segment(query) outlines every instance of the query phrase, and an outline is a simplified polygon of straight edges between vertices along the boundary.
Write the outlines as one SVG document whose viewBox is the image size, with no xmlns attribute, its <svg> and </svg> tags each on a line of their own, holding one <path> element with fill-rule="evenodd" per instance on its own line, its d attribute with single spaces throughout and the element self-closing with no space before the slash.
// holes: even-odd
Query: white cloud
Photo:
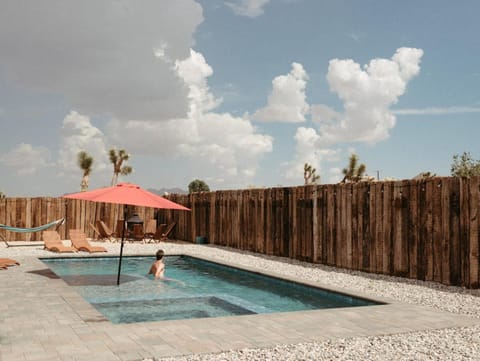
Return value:
<svg viewBox="0 0 480 361">
<path fill-rule="evenodd" d="M 189 107 L 188 116 L 184 118 L 174 118 L 164 122 L 144 121 L 135 120 L 124 122 L 113 120 L 107 126 L 108 132 L 114 142 L 122 142 L 123 146 L 135 155 L 163 155 L 170 158 L 179 156 L 183 167 L 195 169 L 206 179 L 213 174 L 212 184 L 217 186 L 222 182 L 226 182 L 230 185 L 237 184 L 247 184 L 255 174 L 258 167 L 259 158 L 272 150 L 272 138 L 267 135 L 259 134 L 250 121 L 246 118 L 234 116 L 228 113 L 217 113 L 212 110 L 221 102 L 212 95 L 208 87 L 207 78 L 212 75 L 213 71 L 201 54 L 192 50 L 189 57 L 175 63 L 178 74 L 184 81 L 189 90 Z"/>
<path fill-rule="evenodd" d="M 305 163 L 309 163 L 317 172 L 319 175 L 321 160 L 318 153 L 316 153 L 315 145 L 318 140 L 318 135 L 315 130 L 311 128 L 299 127 L 296 132 L 295 136 L 296 146 L 296 157 L 294 161 L 288 164 L 287 162 L 286 179 L 291 180 L 296 180 L 300 185 L 303 180 L 303 169 Z"/>
<path fill-rule="evenodd" d="M 292 69 L 289 74 L 276 77 L 272 82 L 272 90 L 268 98 L 268 103 L 266 107 L 258 110 L 253 114 L 252 118 L 256 120 L 287 122 L 301 122 L 305 121 L 305 115 L 309 112 L 309 107 L 306 101 L 305 89 L 308 76 L 301 64 L 297 63 L 292 63 Z"/>
<path fill-rule="evenodd" d="M 321 164 L 325 162 L 336 160 L 339 152 L 339 149 L 318 149 L 317 144 L 320 138 L 315 129 L 303 127 L 299 127 L 296 132 L 295 137 L 296 146 L 295 150 L 296 152 L 295 159 L 285 165 L 287 167 L 285 177 L 288 181 L 295 181 L 295 183 L 301 183 L 303 180 L 303 172 L 304 164 L 308 163 L 316 169 L 316 174 L 319 175 L 322 169 Z M 320 179 L 320 182 L 325 182 L 325 180 Z"/>
<path fill-rule="evenodd" d="M 80 170 L 76 162 L 78 151 L 86 151 L 95 159 L 91 182 L 93 188 L 100 172 L 107 174 L 110 170 L 106 152 L 107 144 L 126 149 L 136 157 L 165 156 L 161 161 L 179 160 L 181 164 L 175 172 L 175 183 L 181 171 L 214 180 L 212 186 L 224 182 L 232 187 L 240 183 L 248 184 L 257 171 L 262 155 L 272 151 L 272 137 L 260 133 L 246 116 L 241 117 L 215 111 L 221 100 L 213 95 L 206 80 L 213 74 L 213 70 L 200 53 L 190 50 L 194 42 L 194 32 L 203 19 L 201 6 L 195 0 L 145 0 L 141 2 L 130 0 L 103 0 L 94 2 L 45 0 L 42 4 L 34 2 L 25 7 L 21 1 L 5 0 L 0 15 L 0 72 L 5 76 L 2 80 L 26 93 L 46 93 L 65 102 L 61 106 L 72 110 L 63 121 L 59 139 L 52 146 L 58 146 L 55 175 L 65 175 L 70 189 L 81 179 Z M 260 14 L 268 1 L 237 3 L 239 12 L 244 5 L 246 15 Z M 94 123 L 95 119 L 107 120 L 105 128 L 100 128 Z M 2 162 L 13 162 L 13 156 L 4 155 Z M 132 159 L 132 167 L 141 168 L 143 164 Z"/>
<path fill-rule="evenodd" d="M 0 156 L 0 162 L 7 166 L 15 169 L 17 175 L 31 175 L 44 168 L 53 166 L 50 162 L 50 152 L 47 148 L 42 146 L 36 147 L 32 146 L 31 144 L 21 143 L 10 151 Z"/>
<path fill-rule="evenodd" d="M 332 124 L 340 120 L 342 116 L 342 114 L 325 105 L 312 105 L 310 108 L 311 118 L 314 123 L 321 124 Z"/>
<path fill-rule="evenodd" d="M 433 107 L 417 109 L 398 109 L 392 110 L 392 113 L 399 115 L 435 115 L 452 114 L 475 113 L 480 112 L 480 107 L 476 107 L 452 106 L 454 107 Z"/>
<path fill-rule="evenodd" d="M 191 49 L 189 57 L 181 61 L 175 61 L 175 68 L 180 76 L 188 86 L 189 90 L 188 96 L 190 103 L 189 117 L 195 117 L 205 112 L 213 109 L 219 105 L 222 99 L 216 99 L 210 92 L 206 79 L 213 74 L 213 70 L 207 63 L 202 54 Z"/>
<path fill-rule="evenodd" d="M 217 164 L 222 168 L 235 169 L 235 174 L 239 174 L 243 172 L 245 175 L 254 173 L 252 170 L 256 168 L 257 163 L 257 157 L 272 150 L 272 140 L 270 136 L 256 134 L 256 131 L 249 120 L 242 118 L 233 116 L 227 113 L 222 114 L 208 113 L 198 120 L 199 138 L 198 153 L 210 161 Z"/>
<path fill-rule="evenodd" d="M 269 0 L 236 0 L 234 1 L 226 1 L 225 4 L 232 9 L 234 13 L 238 15 L 245 16 L 253 18 L 262 15 L 264 12 L 263 8 L 271 1 Z"/>
<path fill-rule="evenodd" d="M 340 182 L 344 177 L 344 176 L 341 169 L 337 167 L 333 167 L 328 170 L 328 178 L 326 182 L 331 184 Z"/>
<path fill-rule="evenodd" d="M 187 88 L 177 74 L 170 59 L 180 59 L 188 56 L 189 49 L 194 43 L 193 34 L 203 19 L 201 6 L 193 0 L 141 0 L 103 0 L 92 2 L 72 0 L 46 0 L 41 2 L 31 1 L 27 5 L 22 1 L 4 0 L 0 13 L 0 71 L 6 76 L 6 80 L 16 86 L 61 95 L 69 108 L 88 115 L 108 114 L 120 120 L 139 119 L 162 120 L 185 115 L 188 109 Z"/>
<path fill-rule="evenodd" d="M 333 160 L 341 151 L 340 147 L 343 143 L 364 142 L 371 144 L 388 138 L 390 130 L 395 126 L 396 118 L 390 107 L 398 102 L 399 97 L 405 93 L 408 82 L 420 72 L 420 62 L 424 52 L 420 49 L 406 48 L 399 48 L 391 59 L 374 59 L 362 68 L 359 64 L 350 59 L 344 60 L 334 59 L 330 61 L 327 76 L 327 80 L 331 90 L 337 94 L 343 103 L 344 112 L 339 112 L 325 105 L 312 105 L 310 109 L 313 123 L 317 125 L 317 129 L 300 127 L 295 135 L 296 147 L 295 159 L 290 163 L 287 178 L 297 175 L 299 181 L 298 170 L 304 162 L 310 162 L 320 170 L 320 163 L 324 161 Z M 328 180 L 335 178 L 338 174 L 328 175 Z"/>
<path fill-rule="evenodd" d="M 327 77 L 331 90 L 337 94 L 343 102 L 344 112 L 340 113 L 323 106 L 322 112 L 317 112 L 314 117 L 319 124 L 320 145 L 324 147 L 341 142 L 366 142 L 373 143 L 388 138 L 390 130 L 394 127 L 396 119 L 390 108 L 405 91 L 408 83 L 420 70 L 420 61 L 423 54 L 422 49 L 400 48 L 391 59 L 374 59 L 362 69 L 359 64 L 350 59 L 344 60 L 334 59 L 330 61 Z M 331 110 L 330 119 L 323 118 L 327 110 Z"/>
<path fill-rule="evenodd" d="M 64 119 L 62 127 L 60 131 L 60 147 L 58 161 L 59 167 L 68 174 L 73 175 L 78 178 L 80 170 L 77 164 L 77 156 L 80 151 L 85 151 L 94 158 L 93 168 L 93 172 L 103 171 L 106 167 L 107 161 L 107 153 L 104 139 L 104 135 L 99 129 L 92 125 L 89 117 L 81 115 L 75 111 L 71 111 Z"/>
</svg>

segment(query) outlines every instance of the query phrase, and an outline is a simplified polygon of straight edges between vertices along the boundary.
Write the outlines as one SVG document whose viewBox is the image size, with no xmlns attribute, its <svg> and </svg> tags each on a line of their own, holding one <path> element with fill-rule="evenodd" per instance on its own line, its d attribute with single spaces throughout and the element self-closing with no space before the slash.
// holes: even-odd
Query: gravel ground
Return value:
<svg viewBox="0 0 480 361">
<path fill-rule="evenodd" d="M 124 254 L 146 254 L 153 255 L 160 246 L 167 254 L 184 253 L 215 258 L 248 266 L 253 266 L 277 273 L 376 296 L 394 299 L 407 303 L 423 305 L 449 312 L 480 318 L 480 290 L 469 290 L 458 287 L 450 287 L 430 282 L 417 281 L 345 270 L 276 257 L 264 256 L 219 247 L 172 243 L 162 243 L 161 246 L 153 244 L 125 244 Z M 480 326 L 405 333 L 375 337 L 360 337 L 290 345 L 279 345 L 274 348 L 264 349 L 249 349 L 211 354 L 206 354 L 160 359 L 164 361 L 171 360 L 179 361 L 232 360 L 353 360 L 480 360 Z M 20 258 L 26 256 L 52 256 L 51 252 L 45 251 L 38 247 L 12 247 L 6 248 L 0 243 L 0 257 Z M 110 254 L 118 253 L 119 245 L 114 243 L 97 243 L 108 248 Z"/>
</svg>

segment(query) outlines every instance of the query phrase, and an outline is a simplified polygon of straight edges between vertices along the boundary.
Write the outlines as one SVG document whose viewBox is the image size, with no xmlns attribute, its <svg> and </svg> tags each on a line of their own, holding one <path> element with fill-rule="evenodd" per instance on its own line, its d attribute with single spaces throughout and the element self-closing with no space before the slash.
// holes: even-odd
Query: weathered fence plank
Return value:
<svg viewBox="0 0 480 361">
<path fill-rule="evenodd" d="M 450 195 L 449 186 L 450 184 L 449 179 L 442 179 L 440 185 L 441 183 L 441 193 L 442 205 L 441 203 L 442 225 L 442 283 L 447 284 L 447 285 L 451 284 L 450 275 L 450 248 L 451 250 L 450 241 Z"/>
<path fill-rule="evenodd" d="M 335 222 L 335 185 L 327 185 L 327 199 L 326 210 L 327 214 L 325 227 L 327 231 L 327 240 L 328 244 L 327 249 L 327 265 L 335 265 L 335 245 L 336 241 Z"/>
<path fill-rule="evenodd" d="M 351 205 L 352 227 L 352 269 L 360 269 L 359 254 L 361 248 L 359 244 L 360 244 L 361 240 L 359 236 L 359 208 L 358 193 L 359 184 L 353 184 L 351 189 L 352 193 L 351 198 Z"/>
<path fill-rule="evenodd" d="M 368 271 L 373 273 L 377 272 L 377 245 L 376 239 L 377 219 L 379 210 L 376 191 L 375 184 L 371 183 L 373 184 L 369 184 L 368 192 L 369 204 L 369 242 L 368 246 L 369 262 L 369 267 Z"/>
<path fill-rule="evenodd" d="M 450 212 L 450 279 L 452 284 L 458 285 L 462 284 L 461 277 L 461 258 L 460 227 L 460 178 L 450 178 L 450 204 L 449 206 Z"/>
<path fill-rule="evenodd" d="M 432 225 L 433 265 L 433 280 L 436 282 L 441 282 L 442 278 L 443 248 L 442 235 L 442 196 L 441 191 L 438 191 L 442 184 L 435 180 L 431 180 L 433 192 L 432 197 Z"/>
<path fill-rule="evenodd" d="M 394 182 L 387 182 L 383 184 L 383 265 L 382 272 L 385 274 L 393 274 L 393 250 L 392 221 L 392 217 L 393 213 L 391 205 L 393 201 L 393 192 Z"/>
<path fill-rule="evenodd" d="M 469 189 L 469 223 L 470 228 L 469 237 L 469 246 L 468 263 L 470 267 L 469 270 L 469 281 L 467 285 L 473 288 L 479 288 L 479 215 L 478 208 L 480 199 L 479 194 L 480 185 L 479 178 L 475 177 L 470 180 Z"/>
<path fill-rule="evenodd" d="M 374 235 L 375 249 L 375 273 L 382 273 L 383 269 L 383 252 L 384 254 L 383 245 L 383 185 L 380 183 L 374 183 L 375 199 L 376 199 L 375 210 L 375 231 Z"/>
</svg>

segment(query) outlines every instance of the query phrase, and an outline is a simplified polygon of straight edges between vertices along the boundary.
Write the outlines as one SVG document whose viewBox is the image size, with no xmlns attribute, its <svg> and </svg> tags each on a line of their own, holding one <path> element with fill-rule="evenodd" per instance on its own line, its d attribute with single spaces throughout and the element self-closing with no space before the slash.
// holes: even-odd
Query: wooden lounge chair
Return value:
<svg viewBox="0 0 480 361">
<path fill-rule="evenodd" d="M 10 266 L 19 265 L 21 264 L 17 261 L 13 259 L 7 258 L 0 258 L 0 268 L 5 268 Z"/>
<path fill-rule="evenodd" d="M 163 235 L 167 226 L 166 224 L 160 224 L 157 228 L 155 232 L 152 236 L 148 238 L 147 243 L 154 242 L 159 242 L 162 237 L 162 233 Z"/>
<path fill-rule="evenodd" d="M 174 228 L 176 224 L 176 222 L 172 222 L 171 224 L 167 226 L 164 224 L 162 224 L 158 227 L 156 232 L 153 238 L 157 242 L 166 240 Z"/>
<path fill-rule="evenodd" d="M 97 239 L 101 239 L 101 235 L 99 230 L 98 229 L 94 224 L 90 223 L 89 224 L 89 225 L 94 232 L 97 238 Z"/>
<path fill-rule="evenodd" d="M 101 220 L 99 220 L 95 223 L 97 223 L 97 228 L 99 232 L 99 239 L 108 240 L 110 241 L 115 240 L 114 232 L 110 230 L 106 224 Z"/>
<path fill-rule="evenodd" d="M 62 253 L 67 252 L 76 252 L 76 248 L 69 246 L 65 246 L 62 241 L 58 232 L 56 231 L 44 231 L 42 235 L 42 238 L 44 242 L 45 248 L 46 249 L 53 252 L 58 252 Z"/>
<path fill-rule="evenodd" d="M 89 243 L 86 237 L 85 233 L 80 230 L 76 229 L 71 229 L 69 230 L 69 234 L 73 247 L 74 247 L 79 251 L 84 251 L 92 253 L 97 252 L 107 252 L 107 249 L 103 247 L 99 246 L 94 246 Z"/>
<path fill-rule="evenodd" d="M 171 224 L 167 226 L 167 227 L 162 235 L 162 239 L 160 240 L 165 240 L 169 238 L 170 233 L 172 232 L 176 225 L 176 222 L 172 222 Z"/>
</svg>

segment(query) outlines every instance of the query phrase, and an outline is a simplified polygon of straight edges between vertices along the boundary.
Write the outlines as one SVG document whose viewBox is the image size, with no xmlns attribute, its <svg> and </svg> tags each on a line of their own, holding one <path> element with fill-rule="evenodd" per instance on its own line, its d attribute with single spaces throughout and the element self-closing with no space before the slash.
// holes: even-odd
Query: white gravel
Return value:
<svg viewBox="0 0 480 361">
<path fill-rule="evenodd" d="M 339 269 L 281 258 L 254 254 L 220 247 L 173 243 L 160 244 L 125 244 L 124 254 L 146 254 L 153 255 L 158 248 L 164 249 L 167 254 L 183 253 L 214 258 L 248 266 L 252 266 L 281 274 L 376 296 L 394 299 L 407 303 L 423 305 L 449 312 L 480 318 L 480 290 L 469 290 L 458 287 L 451 287 L 429 282 L 425 282 Z M 405 333 L 378 337 L 360 337 L 290 345 L 279 345 L 274 348 L 264 349 L 248 349 L 211 354 L 203 354 L 172 358 L 164 358 L 160 360 L 192 361 L 219 360 L 243 360 L 247 361 L 256 360 L 480 360 L 480 326 Z M 8 257 L 20 259 L 26 256 L 52 256 L 51 252 L 45 251 L 38 247 L 6 247 L 0 242 L 0 257 Z M 106 247 L 111 255 L 119 252 L 119 245 L 115 243 L 97 243 Z"/>
</svg>

